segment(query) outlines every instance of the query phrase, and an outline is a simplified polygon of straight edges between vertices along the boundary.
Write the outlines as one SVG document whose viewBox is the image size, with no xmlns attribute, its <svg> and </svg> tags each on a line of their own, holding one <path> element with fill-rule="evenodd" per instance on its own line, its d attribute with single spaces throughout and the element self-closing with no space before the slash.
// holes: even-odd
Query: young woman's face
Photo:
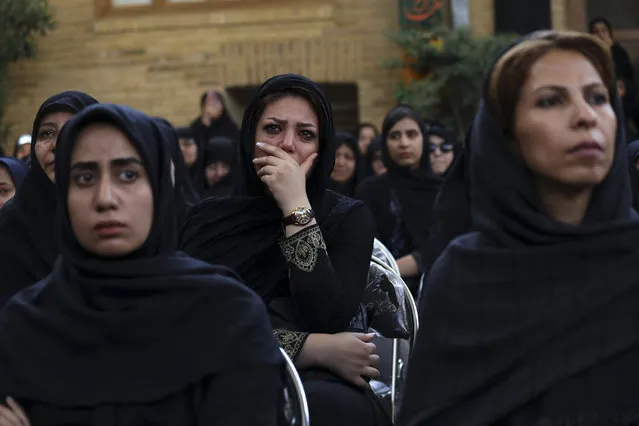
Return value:
<svg viewBox="0 0 639 426">
<path fill-rule="evenodd" d="M 101 257 L 121 257 L 131 253 L 142 246 L 148 237 L 153 223 L 154 206 L 152 189 L 140 156 L 130 141 L 119 129 L 108 124 L 93 124 L 86 127 L 78 137 L 72 154 L 70 177 L 68 192 L 68 210 L 73 231 L 80 244 L 88 251 Z"/>
<path fill-rule="evenodd" d="M 15 195 L 16 189 L 13 179 L 9 170 L 4 164 L 0 164 L 0 208 Z"/>
<path fill-rule="evenodd" d="M 608 45 L 612 45 L 613 43 L 612 36 L 609 29 L 606 24 L 602 22 L 597 22 L 593 27 L 593 34 Z"/>
<path fill-rule="evenodd" d="M 222 115 L 224 108 L 222 102 L 217 93 L 211 92 L 207 97 L 204 104 L 204 112 L 207 116 L 213 120 L 219 119 Z"/>
<path fill-rule="evenodd" d="M 359 130 L 358 141 L 358 145 L 361 155 L 365 155 L 367 151 L 370 144 L 376 135 L 376 130 L 369 126 L 365 126 Z"/>
<path fill-rule="evenodd" d="M 38 161 L 43 170 L 52 182 L 55 180 L 55 152 L 58 135 L 65 123 L 71 119 L 73 114 L 66 112 L 55 112 L 43 116 L 38 128 L 35 150 Z"/>
<path fill-rule="evenodd" d="M 179 141 L 180 148 L 183 156 L 185 165 L 188 167 L 192 167 L 197 161 L 198 152 L 198 148 L 196 143 L 194 139 L 190 138 L 180 138 Z"/>
<path fill-rule="evenodd" d="M 556 50 L 548 53 L 542 57 L 531 67 L 528 79 L 522 87 L 514 118 L 514 133 L 516 144 L 525 163 L 535 176 L 549 182 L 573 188 L 591 187 L 601 183 L 610 170 L 614 158 L 617 120 L 611 104 L 608 89 L 593 64 L 583 55 L 577 52 Z"/>
<path fill-rule="evenodd" d="M 258 123 L 256 131 L 255 142 L 260 142 L 279 147 L 290 155 L 298 164 L 302 164 L 310 155 L 319 152 L 319 125 L 318 118 L 310 104 L 306 99 L 296 96 L 286 96 L 267 105 Z M 255 159 L 267 155 L 256 147 L 254 153 Z"/>
<path fill-rule="evenodd" d="M 432 170 L 435 175 L 443 175 L 448 170 L 454 159 L 453 145 L 445 141 L 445 139 L 437 135 L 429 135 L 430 149 L 430 158 Z"/>
<path fill-rule="evenodd" d="M 350 181 L 355 174 L 356 164 L 356 154 L 347 144 L 342 144 L 336 151 L 335 162 L 333 170 L 331 174 L 331 178 L 333 181 L 342 183 Z"/>
<path fill-rule="evenodd" d="M 21 145 L 18 149 L 16 153 L 16 158 L 20 160 L 22 160 L 30 155 L 31 148 L 31 144 L 30 143 L 26 143 L 26 144 Z"/>
<path fill-rule="evenodd" d="M 206 177 L 208 186 L 211 187 L 213 186 L 229 174 L 230 170 L 230 166 L 228 164 L 221 162 L 214 162 L 206 166 L 205 173 Z"/>
<path fill-rule="evenodd" d="M 423 152 L 423 135 L 417 122 L 407 117 L 397 122 L 390 130 L 387 139 L 387 143 L 390 159 L 399 166 L 414 169 L 419 168 Z"/>
<path fill-rule="evenodd" d="M 382 154 L 381 150 L 379 150 L 374 153 L 371 165 L 374 175 L 377 176 L 381 175 L 387 172 L 387 169 L 383 162 L 382 158 Z"/>
</svg>

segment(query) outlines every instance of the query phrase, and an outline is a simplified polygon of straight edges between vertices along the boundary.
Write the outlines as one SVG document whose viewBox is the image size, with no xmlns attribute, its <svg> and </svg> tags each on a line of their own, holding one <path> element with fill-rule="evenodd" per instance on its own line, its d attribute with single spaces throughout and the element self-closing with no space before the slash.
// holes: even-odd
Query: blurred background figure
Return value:
<svg viewBox="0 0 639 426">
<path fill-rule="evenodd" d="M 0 157 L 0 208 L 15 195 L 16 190 L 20 187 L 28 171 L 28 167 L 22 162 L 15 158 L 9 157 Z"/>
<path fill-rule="evenodd" d="M 616 76 L 625 82 L 627 94 L 633 97 L 636 95 L 636 88 L 634 70 L 630 56 L 625 48 L 618 42 L 614 38 L 612 25 L 606 18 L 598 17 L 591 20 L 589 24 L 589 32 L 594 35 L 610 47 L 614 63 Z"/>
<path fill-rule="evenodd" d="M 237 144 L 231 139 L 224 137 L 217 137 L 210 140 L 205 146 L 203 152 L 204 181 L 205 187 L 201 197 L 221 196 L 219 197 L 229 196 L 233 194 L 237 181 L 236 171 L 237 151 Z"/>
<path fill-rule="evenodd" d="M 380 136 L 376 136 L 368 147 L 365 160 L 366 164 L 365 163 L 366 168 L 365 172 L 367 177 L 374 176 L 379 176 L 386 173 L 387 169 L 382 159 L 382 142 Z"/>
<path fill-rule="evenodd" d="M 336 143 L 335 164 L 332 172 L 330 176 L 329 189 L 349 197 L 353 197 L 357 186 L 361 182 L 363 174 L 363 165 L 364 159 L 359 155 L 358 142 L 354 136 L 347 132 L 337 132 L 335 137 Z"/>
<path fill-rule="evenodd" d="M 359 151 L 362 156 L 366 156 L 368 148 L 374 138 L 380 134 L 377 128 L 374 124 L 365 122 L 360 124 L 357 131 Z"/>
<path fill-rule="evenodd" d="M 30 157 L 31 143 L 32 139 L 31 135 L 27 134 L 22 134 L 16 141 L 14 147 L 13 157 L 17 158 L 17 159 L 27 163 L 28 164 Z"/>
<path fill-rule="evenodd" d="M 454 134 L 443 127 L 435 126 L 427 130 L 429 146 L 430 158 L 433 173 L 437 176 L 442 176 L 446 175 L 455 158 L 461 147 Z"/>
<path fill-rule="evenodd" d="M 200 116 L 191 123 L 192 136 L 200 147 L 204 146 L 208 141 L 216 137 L 225 137 L 237 142 L 239 141 L 239 131 L 238 127 L 232 119 L 228 109 L 226 101 L 221 91 L 209 90 L 202 95 L 200 101 L 200 106 L 201 112 Z"/>
</svg>

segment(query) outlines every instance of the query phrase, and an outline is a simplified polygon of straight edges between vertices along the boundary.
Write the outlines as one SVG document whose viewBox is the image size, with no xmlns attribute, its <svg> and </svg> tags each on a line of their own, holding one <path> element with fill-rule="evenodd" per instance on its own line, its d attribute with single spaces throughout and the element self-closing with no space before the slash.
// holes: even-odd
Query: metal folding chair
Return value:
<svg viewBox="0 0 639 426">
<path fill-rule="evenodd" d="M 400 275 L 399 267 L 394 257 L 388 249 L 382 242 L 375 238 L 374 241 L 372 256 L 376 258 L 381 261 L 393 271 L 398 275 Z"/>
<path fill-rule="evenodd" d="M 282 354 L 286 362 L 286 374 L 284 391 L 285 395 L 285 406 L 284 411 L 285 417 L 289 425 L 294 426 L 309 426 L 310 422 L 310 415 L 306 396 L 303 385 L 296 368 L 293 363 L 284 350 L 280 348 Z"/>
<path fill-rule="evenodd" d="M 388 278 L 394 283 L 400 284 L 403 289 L 404 304 L 410 336 L 408 341 L 400 339 L 393 338 L 392 343 L 391 403 L 392 419 L 394 423 L 398 409 L 398 405 L 401 398 L 408 360 L 409 355 L 416 338 L 419 325 L 418 313 L 417 306 L 409 288 L 399 274 L 392 270 L 390 266 L 375 256 L 372 256 L 372 262 L 378 265 L 386 270 Z"/>
</svg>

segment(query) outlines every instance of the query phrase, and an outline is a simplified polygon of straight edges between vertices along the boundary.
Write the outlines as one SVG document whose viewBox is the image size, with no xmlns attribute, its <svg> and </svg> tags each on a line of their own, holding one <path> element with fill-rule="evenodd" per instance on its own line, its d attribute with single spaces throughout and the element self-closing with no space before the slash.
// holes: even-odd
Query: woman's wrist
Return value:
<svg viewBox="0 0 639 426">
<path fill-rule="evenodd" d="M 290 215 L 292 211 L 296 209 L 301 207 L 306 208 L 312 208 L 307 196 L 294 199 L 283 202 L 280 208 L 284 217 Z"/>
<path fill-rule="evenodd" d="M 296 364 L 299 368 L 312 367 L 314 366 L 319 367 L 324 367 L 324 349 L 326 346 L 327 337 L 330 337 L 330 334 L 311 333 L 307 338 L 296 360 Z"/>
</svg>

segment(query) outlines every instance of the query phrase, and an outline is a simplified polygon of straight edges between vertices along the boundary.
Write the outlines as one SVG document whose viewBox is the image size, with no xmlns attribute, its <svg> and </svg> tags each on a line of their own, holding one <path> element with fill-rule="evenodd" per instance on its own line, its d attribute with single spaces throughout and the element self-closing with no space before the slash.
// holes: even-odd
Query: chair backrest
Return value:
<svg viewBox="0 0 639 426">
<path fill-rule="evenodd" d="M 310 422 L 310 418 L 307 400 L 303 385 L 296 368 L 293 363 L 284 350 L 280 348 L 282 355 L 286 362 L 286 381 L 284 389 L 285 395 L 285 416 L 289 425 L 294 426 L 309 426 Z"/>
<path fill-rule="evenodd" d="M 393 271 L 398 275 L 400 275 L 399 267 L 394 257 L 385 245 L 379 240 L 375 237 L 374 242 L 372 256 L 380 260 L 385 264 Z"/>
</svg>

